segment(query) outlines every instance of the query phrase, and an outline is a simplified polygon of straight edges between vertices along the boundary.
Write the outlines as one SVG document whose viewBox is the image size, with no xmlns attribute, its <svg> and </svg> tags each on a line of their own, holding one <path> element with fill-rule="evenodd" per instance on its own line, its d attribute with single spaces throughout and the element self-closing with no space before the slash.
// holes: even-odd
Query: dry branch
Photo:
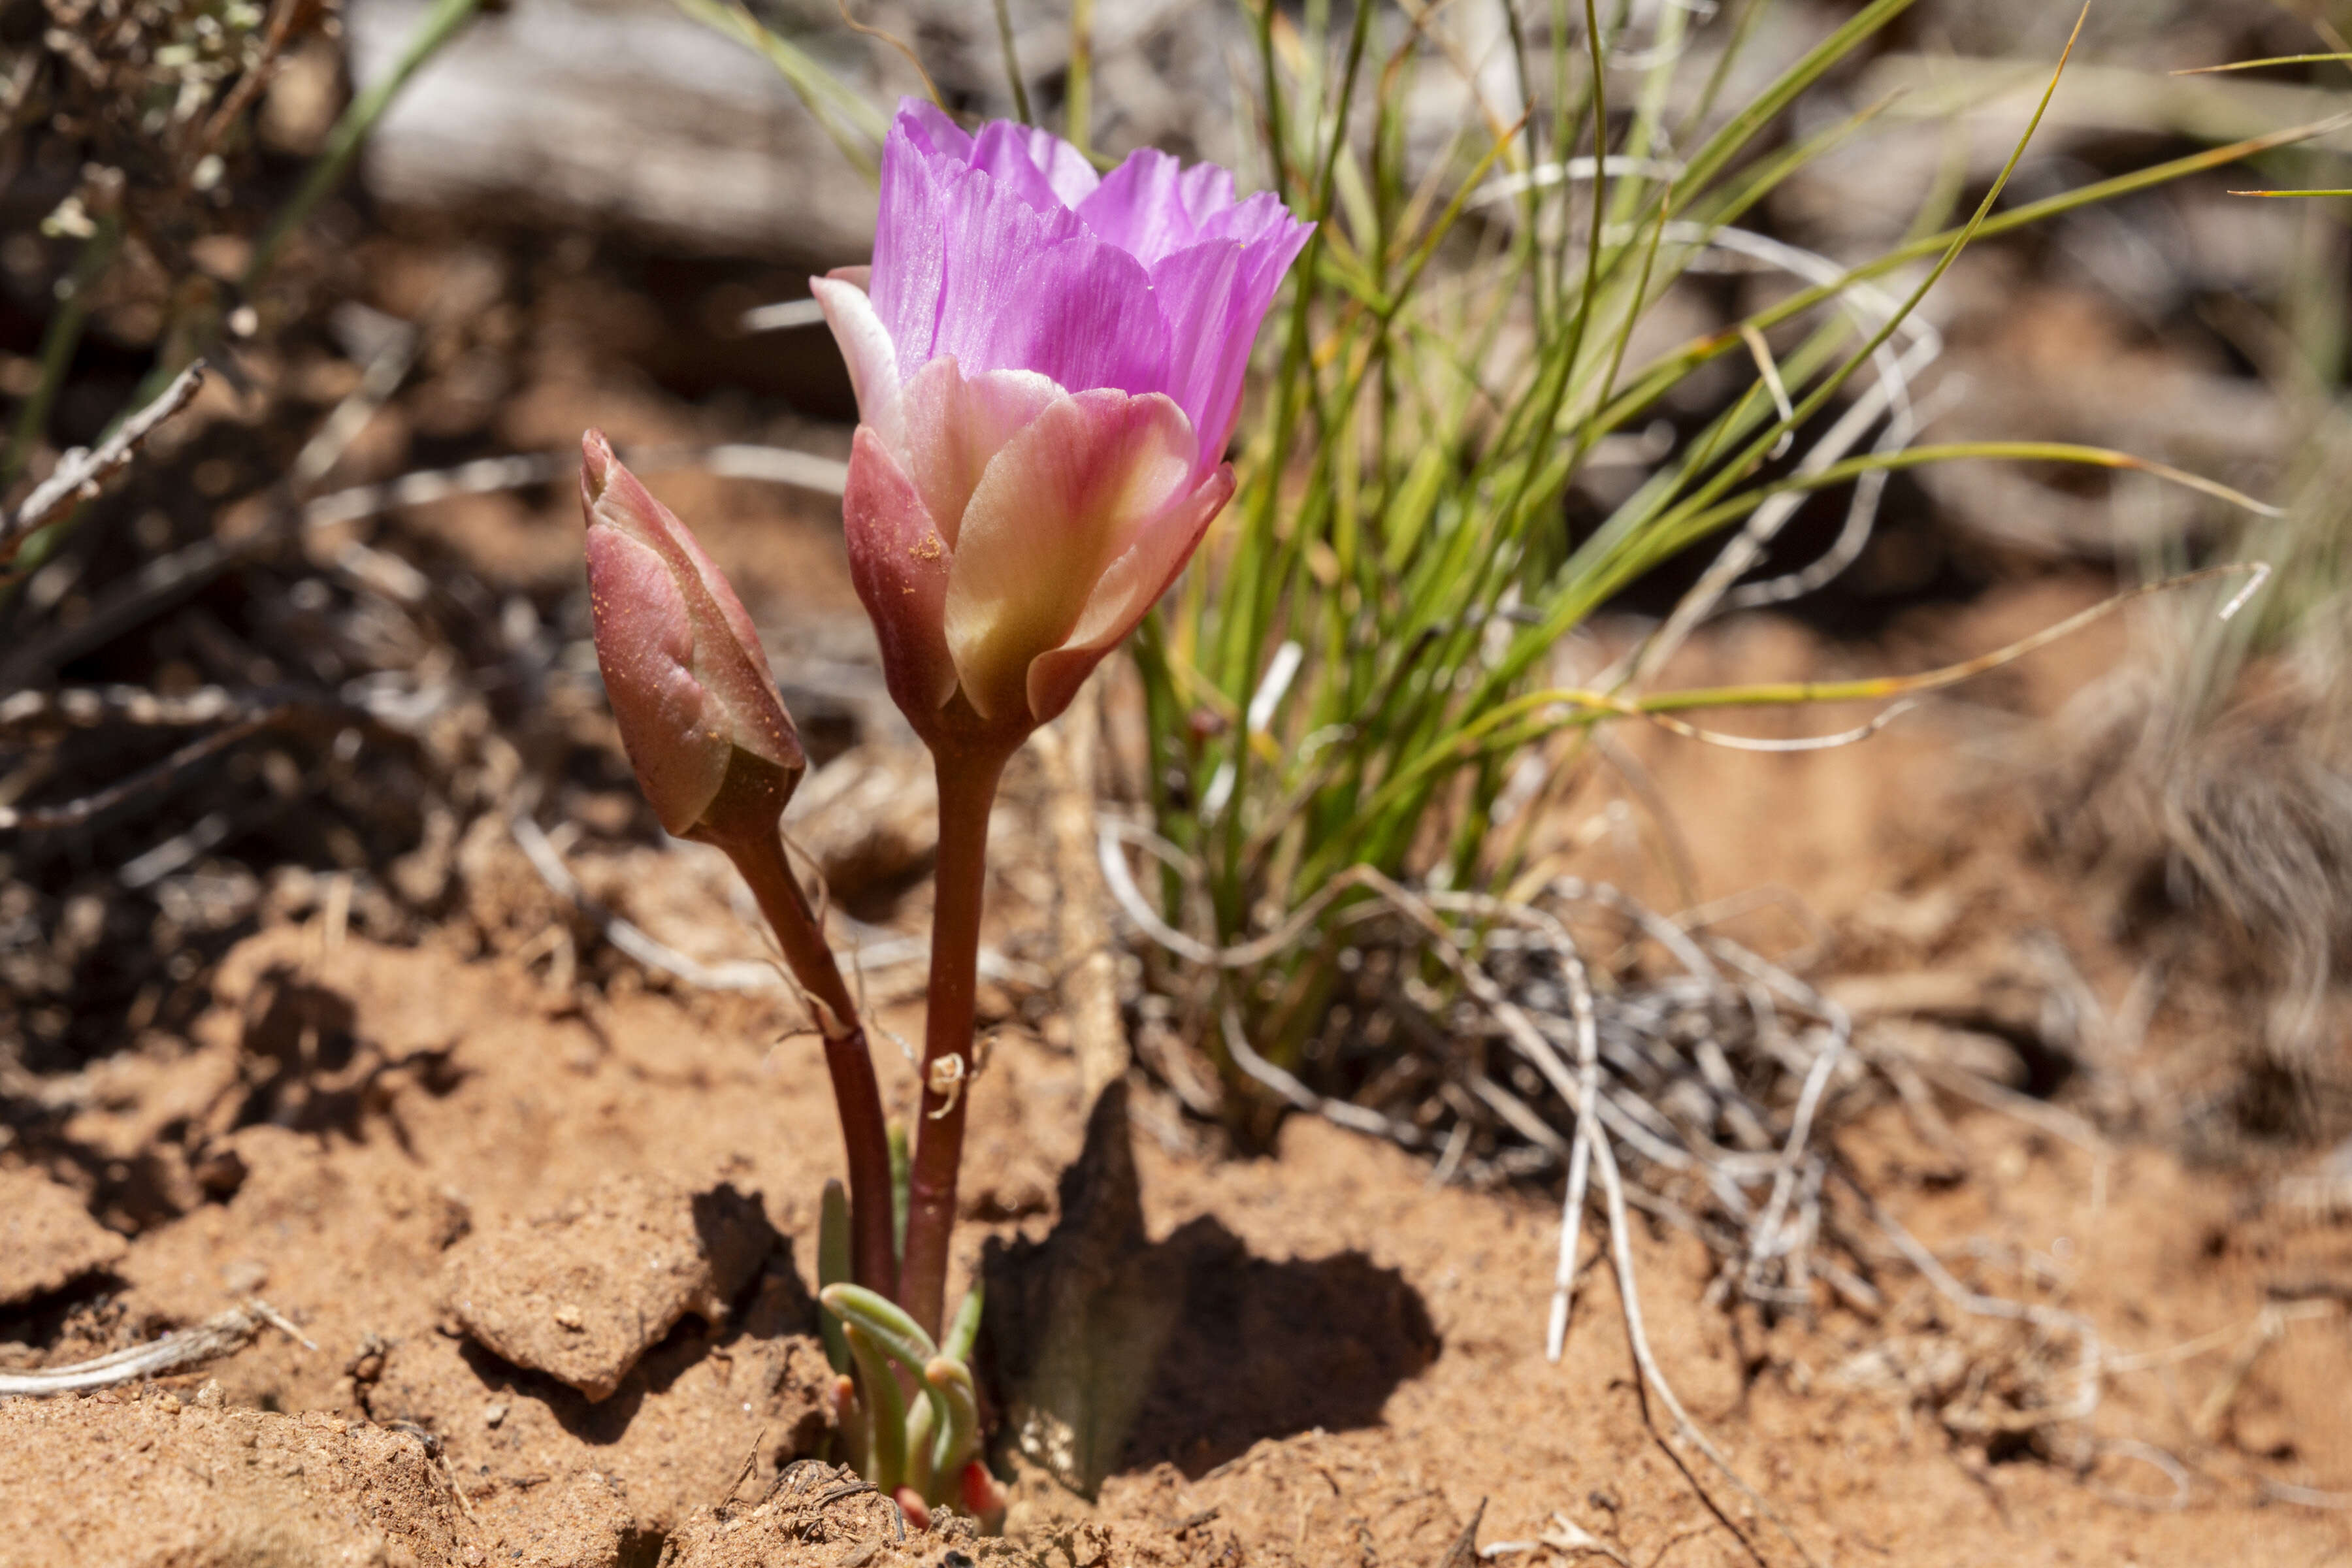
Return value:
<svg viewBox="0 0 2352 1568">
<path fill-rule="evenodd" d="M 34 489 L 0 527 L 0 568 L 12 562 L 28 538 L 75 505 L 98 496 L 106 482 L 129 465 L 150 435 L 192 402 L 207 371 L 202 359 L 192 362 L 156 399 L 129 417 L 96 448 L 71 448 L 63 455 L 50 477 Z"/>
<path fill-rule="evenodd" d="M 0 1372 L 0 1396 L 43 1396 L 94 1390 L 177 1373 L 242 1350 L 267 1326 L 275 1326 L 303 1343 L 310 1344 L 280 1314 L 257 1300 L 191 1327 L 171 1332 L 145 1343 L 80 1363 L 37 1370 Z"/>
</svg>

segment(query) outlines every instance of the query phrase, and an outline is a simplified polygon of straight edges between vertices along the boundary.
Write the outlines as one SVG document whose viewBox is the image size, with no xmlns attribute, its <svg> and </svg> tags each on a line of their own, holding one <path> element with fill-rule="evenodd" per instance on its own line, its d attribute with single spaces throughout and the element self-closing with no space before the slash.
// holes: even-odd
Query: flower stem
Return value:
<svg viewBox="0 0 2352 1568">
<path fill-rule="evenodd" d="M 851 1189 L 854 1279 L 883 1295 L 896 1297 L 898 1274 L 892 1232 L 892 1187 L 887 1138 L 875 1070 L 856 1005 L 797 878 L 792 872 L 778 834 L 771 831 L 720 844 L 748 884 L 773 930 L 791 972 L 814 1002 L 845 1142 Z"/>
<path fill-rule="evenodd" d="M 949 1246 L 955 1215 L 957 1184 L 972 1076 L 977 967 L 989 818 L 1008 750 L 988 745 L 968 749 L 935 746 L 940 830 L 919 1138 L 910 1176 L 899 1303 L 936 1339 L 943 1319 Z"/>
</svg>

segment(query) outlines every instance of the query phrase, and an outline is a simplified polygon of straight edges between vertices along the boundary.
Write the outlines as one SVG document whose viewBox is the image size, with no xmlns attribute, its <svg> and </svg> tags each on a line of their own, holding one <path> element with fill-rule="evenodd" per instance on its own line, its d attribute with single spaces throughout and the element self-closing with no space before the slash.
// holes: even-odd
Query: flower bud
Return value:
<svg viewBox="0 0 2352 1568">
<path fill-rule="evenodd" d="M 687 528 L 621 464 L 600 432 L 584 435 L 582 495 L 587 526 L 585 550 L 597 654 L 612 709 L 642 790 L 667 832 L 723 845 L 751 836 L 772 834 L 805 767 L 804 753 L 772 680 L 754 627 L 730 584 Z"/>
</svg>

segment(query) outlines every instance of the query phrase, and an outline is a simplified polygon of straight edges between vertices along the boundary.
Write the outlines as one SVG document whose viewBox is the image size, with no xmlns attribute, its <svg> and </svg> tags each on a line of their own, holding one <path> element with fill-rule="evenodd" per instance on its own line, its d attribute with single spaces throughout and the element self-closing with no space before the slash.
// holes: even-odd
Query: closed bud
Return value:
<svg viewBox="0 0 2352 1568">
<path fill-rule="evenodd" d="M 600 432 L 584 435 L 582 493 L 587 526 L 585 548 L 597 655 L 610 702 L 642 791 L 668 833 L 722 845 L 774 833 L 784 806 L 805 769 L 805 756 L 768 669 L 755 629 L 735 592 L 691 532 L 621 464 Z"/>
</svg>

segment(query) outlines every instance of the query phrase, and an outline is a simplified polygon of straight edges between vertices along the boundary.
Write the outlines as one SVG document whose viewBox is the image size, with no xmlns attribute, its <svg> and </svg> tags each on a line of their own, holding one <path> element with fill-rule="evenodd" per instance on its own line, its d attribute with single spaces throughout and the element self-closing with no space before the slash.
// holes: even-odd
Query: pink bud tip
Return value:
<svg viewBox="0 0 2352 1568">
<path fill-rule="evenodd" d="M 795 731 L 777 692 L 755 630 L 734 590 L 692 534 L 618 459 L 601 433 L 591 430 L 583 438 L 582 497 L 587 525 L 585 551 L 598 658 L 616 721 L 642 790 L 667 832 L 719 841 L 751 834 L 771 834 L 806 764 Z"/>
<path fill-rule="evenodd" d="M 909 1526 L 919 1531 L 928 1531 L 930 1524 L 930 1509 L 912 1487 L 900 1486 L 892 1495 L 904 1513 Z"/>
</svg>

